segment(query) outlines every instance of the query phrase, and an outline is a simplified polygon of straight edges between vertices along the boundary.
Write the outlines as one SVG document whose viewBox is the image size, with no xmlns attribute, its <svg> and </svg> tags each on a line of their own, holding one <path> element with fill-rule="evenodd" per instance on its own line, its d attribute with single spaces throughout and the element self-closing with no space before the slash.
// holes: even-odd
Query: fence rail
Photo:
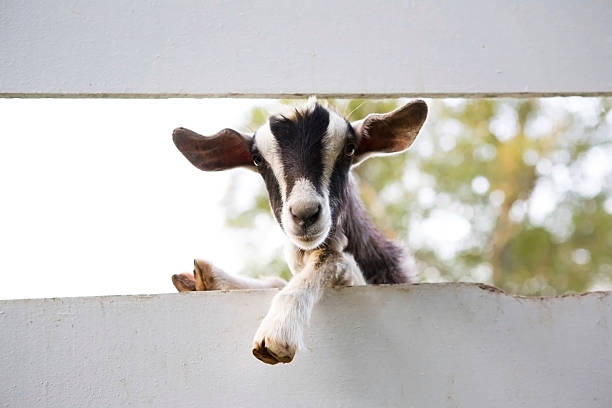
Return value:
<svg viewBox="0 0 612 408">
<path fill-rule="evenodd" d="M 216 406 L 249 406 L 452 407 L 611 407 L 612 398 L 612 294 L 604 292 L 545 299 L 512 297 L 475 284 L 427 284 L 411 286 L 364 287 L 329 290 L 315 310 L 306 338 L 307 348 L 289 365 L 267 366 L 250 355 L 251 339 L 274 294 L 274 290 L 193 293 L 185 294 L 0 301 L 0 407 L 132 406 L 185 407 Z"/>
<path fill-rule="evenodd" d="M 610 30 L 612 11 L 609 0 L 578 1 L 566 0 L 473 0 L 356 2 L 352 0 L 295 2 L 229 1 L 222 2 L 191 0 L 164 2 L 132 0 L 89 2 L 35 0 L 26 2 L 0 1 L 0 97 L 94 97 L 243 96 L 292 96 L 308 94 L 327 96 L 465 96 L 612 95 L 612 36 Z"/>
</svg>

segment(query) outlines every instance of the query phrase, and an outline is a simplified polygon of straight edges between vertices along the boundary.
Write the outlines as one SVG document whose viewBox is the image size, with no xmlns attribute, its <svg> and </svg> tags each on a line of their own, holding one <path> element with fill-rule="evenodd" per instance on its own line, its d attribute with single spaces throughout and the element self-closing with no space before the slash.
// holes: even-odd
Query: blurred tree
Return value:
<svg viewBox="0 0 612 408">
<path fill-rule="evenodd" d="M 612 98 L 547 98 L 543 99 L 451 99 L 430 101 L 430 115 L 416 143 L 408 153 L 369 160 L 354 170 L 362 197 L 374 221 L 386 235 L 406 242 L 419 260 L 420 281 L 480 281 L 493 284 L 510 293 L 529 295 L 550 295 L 587 290 L 612 283 Z M 235 207 L 235 188 L 230 188 L 226 195 L 228 225 L 251 230 L 262 213 L 270 214 L 266 193 L 262 184 L 248 209 Z M 405 101 L 394 100 L 329 100 L 329 105 L 351 120 L 358 120 L 372 112 L 387 112 Z M 255 275 L 268 274 L 289 275 L 279 249 L 277 258 L 262 260 L 254 256 L 247 269 Z M 264 108 L 254 108 L 247 124 L 248 129 L 255 129 L 265 121 L 268 113 Z M 258 253 L 255 241 L 250 252 Z M 280 101 L 295 105 L 296 101 Z"/>
</svg>

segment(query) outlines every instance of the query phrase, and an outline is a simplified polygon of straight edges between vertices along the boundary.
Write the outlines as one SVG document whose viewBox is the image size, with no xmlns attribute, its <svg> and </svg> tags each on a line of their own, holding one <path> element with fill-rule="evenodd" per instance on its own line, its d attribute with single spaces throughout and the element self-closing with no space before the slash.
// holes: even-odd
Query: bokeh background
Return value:
<svg viewBox="0 0 612 408">
<path fill-rule="evenodd" d="M 205 258 L 232 273 L 289 276 L 282 255 L 283 234 L 272 218 L 263 184 L 256 173 L 240 169 L 222 173 L 204 173 L 189 164 L 170 142 L 171 129 L 182 125 L 207 135 L 227 126 L 251 133 L 281 104 L 300 104 L 299 100 L 193 99 L 145 100 L 0 100 L 0 189 L 0 298 L 68 296 L 171 292 L 170 274 L 190 270 L 193 257 Z M 490 283 L 512 294 L 551 295 L 612 288 L 612 98 L 559 97 L 530 99 L 427 99 L 431 111 L 419 138 L 408 152 L 396 156 L 372 158 L 353 170 L 363 199 L 373 219 L 386 235 L 402 242 L 416 255 L 421 282 L 465 281 Z M 329 100 L 325 102 L 352 121 L 374 112 L 387 112 L 408 100 Z"/>
<path fill-rule="evenodd" d="M 610 287 L 612 280 L 612 118 L 610 98 L 550 98 L 546 99 L 448 99 L 429 101 L 430 114 L 418 141 L 407 154 L 369 159 L 354 170 L 363 199 L 375 223 L 388 236 L 406 243 L 418 260 L 420 280 L 424 282 L 463 281 L 490 283 L 510 293 L 529 295 L 552 295 Z M 256 192 L 246 208 L 234 206 L 241 175 L 236 175 L 225 196 L 227 226 L 243 230 L 257 229 L 263 213 L 271 223 L 264 187 Z M 329 105 L 352 120 L 357 120 L 372 112 L 387 112 L 406 101 L 390 100 L 329 100 Z M 256 241 L 249 245 L 253 261 L 248 270 L 254 275 L 274 273 L 289 277 L 282 258 L 258 259 Z M 245 129 L 256 129 L 267 117 L 268 111 L 254 107 L 245 125 Z"/>
</svg>

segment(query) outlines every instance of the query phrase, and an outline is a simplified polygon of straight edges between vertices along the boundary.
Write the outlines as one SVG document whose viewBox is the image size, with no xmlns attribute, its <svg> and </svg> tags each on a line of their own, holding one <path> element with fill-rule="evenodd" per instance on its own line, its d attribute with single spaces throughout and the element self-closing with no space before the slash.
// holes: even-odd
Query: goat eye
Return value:
<svg viewBox="0 0 612 408">
<path fill-rule="evenodd" d="M 349 156 L 353 156 L 355 152 L 355 145 L 352 143 L 348 143 L 345 148 L 345 155 L 351 157 Z"/>
<path fill-rule="evenodd" d="M 262 155 L 256 154 L 254 155 L 253 156 L 253 164 L 257 167 L 261 165 L 263 161 Z"/>
</svg>

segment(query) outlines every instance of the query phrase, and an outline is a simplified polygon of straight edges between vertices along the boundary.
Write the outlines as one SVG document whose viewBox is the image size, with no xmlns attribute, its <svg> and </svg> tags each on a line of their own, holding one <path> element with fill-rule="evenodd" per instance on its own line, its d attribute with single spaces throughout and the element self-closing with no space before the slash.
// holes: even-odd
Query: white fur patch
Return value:
<svg viewBox="0 0 612 408">
<path fill-rule="evenodd" d="M 323 139 L 323 155 L 322 159 L 323 167 L 323 188 L 326 192 L 328 189 L 330 178 L 336 161 L 344 146 L 347 133 L 347 124 L 343 118 L 336 113 L 328 109 L 329 115 L 329 122 L 326 134 Z"/>
<path fill-rule="evenodd" d="M 344 262 L 346 263 L 347 267 L 345 274 L 343 278 L 343 284 L 347 286 L 362 286 L 366 285 L 366 283 L 360 268 L 354 258 L 353 255 L 345 252 L 343 252 Z"/>
<path fill-rule="evenodd" d="M 255 139 L 257 148 L 263 157 L 269 164 L 279 185 L 282 201 L 286 196 L 287 185 L 285 181 L 284 170 L 282 164 L 280 153 L 280 149 L 276 140 L 270 128 L 269 119 L 265 124 L 260 127 L 256 133 Z"/>
<path fill-rule="evenodd" d="M 328 196 L 321 197 L 317 192 L 315 188 L 310 181 L 300 177 L 295 183 L 287 200 L 287 203 L 283 205 L 281 217 L 286 232 L 291 241 L 296 245 L 304 249 L 312 249 L 320 245 L 326 238 L 331 228 L 331 216 Z M 293 223 L 292 216 L 290 212 L 291 205 L 301 201 L 317 201 L 321 206 L 321 213 L 317 223 L 310 227 L 318 237 L 316 240 L 306 242 L 294 235 L 291 230 Z"/>
<path fill-rule="evenodd" d="M 288 345 L 293 352 L 303 348 L 303 330 L 309 321 L 313 306 L 317 300 L 318 291 L 314 290 L 299 291 L 291 290 L 285 291 L 281 290 L 278 294 L 274 296 L 271 306 L 267 314 L 261 323 L 253 339 L 254 343 L 260 343 L 264 340 L 268 347 Z"/>
</svg>

